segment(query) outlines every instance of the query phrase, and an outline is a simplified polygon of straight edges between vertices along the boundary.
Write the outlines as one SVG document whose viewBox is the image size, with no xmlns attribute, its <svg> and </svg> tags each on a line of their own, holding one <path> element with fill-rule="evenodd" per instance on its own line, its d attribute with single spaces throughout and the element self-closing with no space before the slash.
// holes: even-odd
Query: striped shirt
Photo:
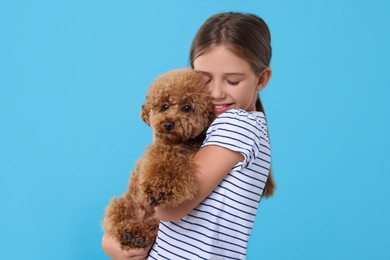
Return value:
<svg viewBox="0 0 390 260">
<path fill-rule="evenodd" d="M 217 145 L 240 153 L 244 156 L 244 160 L 236 164 L 209 196 L 195 208 L 179 221 L 171 222 L 160 222 L 158 236 L 155 243 L 150 252 L 149 259 L 245 259 L 248 240 L 253 226 L 257 210 L 270 168 L 270 147 L 267 132 L 267 124 L 263 112 L 247 112 L 243 110 L 233 109 L 222 114 L 216 118 L 209 128 L 202 147 L 209 145 Z"/>
</svg>

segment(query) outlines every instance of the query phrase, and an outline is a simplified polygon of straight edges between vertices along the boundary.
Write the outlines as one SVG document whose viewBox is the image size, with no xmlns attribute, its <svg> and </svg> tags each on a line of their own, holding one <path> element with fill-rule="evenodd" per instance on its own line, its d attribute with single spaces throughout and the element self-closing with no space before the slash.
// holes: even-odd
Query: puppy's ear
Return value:
<svg viewBox="0 0 390 260">
<path fill-rule="evenodd" d="M 149 116 L 150 112 L 150 105 L 148 101 L 146 101 L 142 106 L 141 114 L 140 115 L 142 120 L 149 126 L 150 126 Z"/>
<path fill-rule="evenodd" d="M 208 117 L 209 121 L 210 126 L 211 124 L 215 119 L 216 117 L 214 113 L 212 112 L 209 113 L 209 119 Z"/>
</svg>

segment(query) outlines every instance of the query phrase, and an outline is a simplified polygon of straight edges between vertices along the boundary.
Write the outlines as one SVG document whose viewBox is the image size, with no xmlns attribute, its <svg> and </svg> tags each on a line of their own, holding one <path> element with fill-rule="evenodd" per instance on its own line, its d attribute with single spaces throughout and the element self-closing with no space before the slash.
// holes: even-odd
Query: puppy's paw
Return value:
<svg viewBox="0 0 390 260">
<path fill-rule="evenodd" d="M 146 238 L 142 236 L 136 236 L 130 231 L 123 231 L 121 235 L 121 239 L 120 240 L 122 247 L 123 248 L 142 248 L 146 246 Z"/>
<path fill-rule="evenodd" d="M 150 206 L 155 207 L 163 204 L 168 201 L 169 201 L 170 197 L 172 197 L 172 192 L 170 191 L 162 191 L 150 185 L 144 185 L 143 190 L 144 197 Z"/>
<path fill-rule="evenodd" d="M 146 247 L 152 243 L 157 235 L 158 227 L 158 220 L 152 220 L 141 223 L 139 222 L 127 223 L 127 227 L 122 229 L 118 234 L 119 236 L 119 240 L 122 249 L 138 248 L 142 248 Z"/>
</svg>

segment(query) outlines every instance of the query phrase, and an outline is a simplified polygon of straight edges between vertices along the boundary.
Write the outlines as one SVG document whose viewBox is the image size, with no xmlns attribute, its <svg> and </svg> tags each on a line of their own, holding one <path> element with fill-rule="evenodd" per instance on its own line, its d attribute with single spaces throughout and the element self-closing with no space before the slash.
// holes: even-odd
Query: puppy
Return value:
<svg viewBox="0 0 390 260">
<path fill-rule="evenodd" d="M 130 179 L 127 192 L 120 197 L 112 200 L 106 210 L 103 223 L 106 232 L 120 242 L 122 248 L 137 248 L 146 247 L 153 243 L 157 235 L 159 222 L 153 207 L 160 205 L 177 205 L 194 197 L 197 191 L 197 184 L 195 176 L 196 166 L 193 162 L 192 157 L 200 147 L 205 137 L 205 133 L 208 127 L 214 119 L 211 101 L 204 85 L 202 77 L 191 69 L 179 69 L 167 73 L 157 78 L 148 91 L 145 102 L 142 107 L 141 117 L 143 121 L 153 129 L 153 143 L 146 149 L 144 154 L 137 162 Z"/>
</svg>

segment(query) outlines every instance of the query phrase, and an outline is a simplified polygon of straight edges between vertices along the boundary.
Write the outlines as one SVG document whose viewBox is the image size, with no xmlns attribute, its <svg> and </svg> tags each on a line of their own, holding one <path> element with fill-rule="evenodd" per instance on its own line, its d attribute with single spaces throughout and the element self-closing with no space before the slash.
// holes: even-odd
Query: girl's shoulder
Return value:
<svg viewBox="0 0 390 260">
<path fill-rule="evenodd" d="M 239 164 L 245 168 L 250 163 L 257 158 L 263 142 L 267 145 L 268 141 L 267 130 L 265 123 L 265 118 L 263 113 L 254 111 L 253 112 L 249 112 L 239 109 L 231 109 L 219 115 L 210 126 L 207 131 L 205 140 L 202 147 L 209 145 L 217 145 L 242 154 L 244 156 L 244 160 Z"/>
<path fill-rule="evenodd" d="M 267 124 L 266 119 L 264 113 L 263 113 L 259 111 L 250 111 L 250 112 L 240 109 L 231 109 L 219 115 L 214 121 L 211 125 L 220 124 L 236 124 L 244 126 L 247 125 L 251 125 L 257 127 L 261 126 L 261 128 L 265 128 Z"/>
</svg>

